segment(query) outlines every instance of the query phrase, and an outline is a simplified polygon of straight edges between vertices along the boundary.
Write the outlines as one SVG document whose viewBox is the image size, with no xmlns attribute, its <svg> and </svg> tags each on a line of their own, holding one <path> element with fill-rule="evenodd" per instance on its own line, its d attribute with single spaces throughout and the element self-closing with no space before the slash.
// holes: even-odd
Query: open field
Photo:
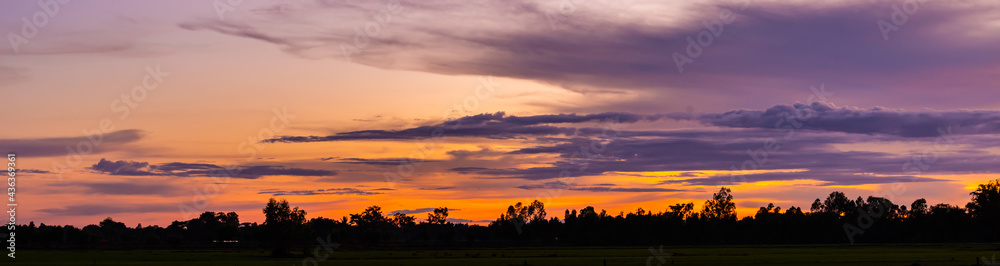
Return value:
<svg viewBox="0 0 1000 266">
<path fill-rule="evenodd" d="M 321 261 L 319 265 L 560 265 L 640 265 L 692 265 L 940 265 L 976 265 L 978 259 L 980 263 L 996 263 L 995 257 L 1000 251 L 1000 243 L 994 244 L 917 244 L 895 245 L 766 245 L 744 246 L 664 246 L 662 254 L 657 246 L 654 254 L 649 247 L 575 247 L 425 250 L 421 249 L 377 250 L 336 250 L 329 260 Z M 204 251 L 184 250 L 81 251 L 24 250 L 19 252 L 16 265 L 183 265 L 187 266 L 204 265 L 314 265 L 310 263 L 303 264 L 305 258 L 271 258 L 264 250 L 208 250 Z"/>
</svg>

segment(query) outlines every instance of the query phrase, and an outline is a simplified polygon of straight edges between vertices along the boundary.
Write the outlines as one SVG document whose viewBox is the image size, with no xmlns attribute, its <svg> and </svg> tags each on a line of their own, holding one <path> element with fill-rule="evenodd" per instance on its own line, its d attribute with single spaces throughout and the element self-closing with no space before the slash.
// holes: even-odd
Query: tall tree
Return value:
<svg viewBox="0 0 1000 266">
<path fill-rule="evenodd" d="M 692 215 L 694 204 L 690 202 L 688 203 L 680 203 L 673 205 L 669 207 L 669 213 L 673 218 L 678 219 L 678 218 L 683 220 Z"/>
<path fill-rule="evenodd" d="M 972 197 L 972 201 L 967 204 L 966 207 L 972 219 L 985 226 L 986 231 L 984 233 L 993 235 L 995 239 L 1000 231 L 1000 179 L 990 181 L 985 184 L 980 184 L 975 191 L 971 192 Z"/>
<path fill-rule="evenodd" d="M 358 226 L 362 228 L 381 228 L 394 224 L 390 218 L 385 217 L 381 211 L 381 207 L 377 206 L 370 206 L 364 210 L 361 214 L 350 214 L 350 223 Z"/>
<path fill-rule="evenodd" d="M 413 216 L 409 216 L 402 213 L 393 213 L 392 219 L 392 223 L 396 226 L 401 228 L 404 227 L 411 226 L 415 224 L 415 217 Z"/>
<path fill-rule="evenodd" d="M 428 214 L 428 223 L 435 224 L 443 224 L 447 223 L 448 212 L 448 208 L 446 207 L 438 207 L 433 210 L 433 212 L 429 213 Z"/>
<path fill-rule="evenodd" d="M 972 201 L 967 204 L 967 208 L 970 214 L 972 214 L 974 218 L 995 221 L 995 219 L 1000 218 L 1000 179 L 996 180 L 992 180 L 985 184 L 979 184 L 976 190 L 970 193 L 972 196 Z"/>
<path fill-rule="evenodd" d="M 835 191 L 829 194 L 829 195 L 823 202 L 821 210 L 822 212 L 833 213 L 842 215 L 848 213 L 853 212 L 857 205 L 857 203 L 847 198 L 843 192 Z M 864 203 L 860 197 L 857 200 L 858 203 Z"/>
<path fill-rule="evenodd" d="M 286 200 L 283 199 L 279 201 L 270 197 L 268 204 L 262 209 L 265 216 L 265 221 L 262 228 L 271 239 L 274 247 L 272 251 L 272 255 L 279 256 L 290 256 L 288 251 L 293 241 L 302 232 L 305 221 L 305 211 L 301 210 L 297 207 L 291 208 Z"/>
<path fill-rule="evenodd" d="M 543 203 L 535 199 L 529 206 L 528 212 L 530 216 L 530 222 L 540 222 L 545 221 L 546 214 L 545 208 Z"/>
<path fill-rule="evenodd" d="M 703 207 L 703 213 L 708 218 L 714 220 L 736 220 L 735 203 L 732 201 L 733 197 L 729 188 L 722 187 L 719 192 L 713 194 L 713 199 L 706 201 Z"/>
<path fill-rule="evenodd" d="M 910 213 L 911 217 L 919 217 L 924 215 L 928 213 L 928 208 L 926 199 L 922 198 L 915 200 L 910 206 Z"/>
</svg>

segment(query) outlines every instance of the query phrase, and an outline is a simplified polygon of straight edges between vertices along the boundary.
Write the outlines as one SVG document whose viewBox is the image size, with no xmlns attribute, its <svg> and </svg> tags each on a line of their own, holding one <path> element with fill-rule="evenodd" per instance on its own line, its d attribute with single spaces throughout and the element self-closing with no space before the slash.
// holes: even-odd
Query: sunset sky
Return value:
<svg viewBox="0 0 1000 266">
<path fill-rule="evenodd" d="M 930 203 L 966 204 L 975 185 L 998 177 L 1000 156 L 1000 3 L 993 1 L 640 1 L 349 1 L 261 0 L 227 1 L 41 1 L 0 1 L 0 97 L 2 103 L 0 150 L 17 153 L 19 221 L 84 226 L 110 216 L 129 225 L 167 225 L 174 220 L 189 220 L 204 211 L 236 211 L 244 222 L 263 222 L 262 208 L 270 197 L 284 198 L 313 217 L 339 218 L 377 204 L 387 213 L 398 211 L 424 219 L 429 208 L 450 207 L 453 222 L 487 223 L 516 202 L 543 201 L 550 216 L 562 217 L 563 210 L 593 206 L 615 214 L 643 209 L 663 212 L 670 204 L 694 202 L 697 208 L 722 186 L 731 188 L 741 218 L 768 204 L 807 209 L 814 199 L 841 190 L 851 198 L 876 194 L 906 205 L 923 196 Z M 229 165 L 231 178 L 212 177 Z"/>
</svg>

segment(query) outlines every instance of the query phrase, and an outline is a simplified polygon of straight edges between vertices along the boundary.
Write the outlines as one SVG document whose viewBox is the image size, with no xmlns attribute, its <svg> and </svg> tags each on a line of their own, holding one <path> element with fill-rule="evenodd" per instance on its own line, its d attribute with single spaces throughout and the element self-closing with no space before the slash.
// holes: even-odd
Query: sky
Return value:
<svg viewBox="0 0 1000 266">
<path fill-rule="evenodd" d="M 1000 3 L 993 1 L 910 0 L 806 1 L 581 1 L 337 1 L 333 0 L 99 1 L 0 1 L 0 93 L 2 97 L 0 149 L 17 154 L 19 220 L 82 226 L 110 217 L 130 225 L 162 225 L 194 218 L 201 212 L 238 212 L 243 222 L 263 222 L 262 209 L 269 197 L 283 198 L 307 211 L 307 217 L 339 218 L 373 205 L 422 218 L 434 207 L 449 207 L 452 222 L 486 223 L 517 202 L 542 201 L 550 216 L 561 217 L 564 210 L 592 206 L 615 214 L 643 209 L 662 212 L 671 204 L 694 202 L 697 209 L 721 187 L 731 188 L 741 217 L 753 215 L 760 206 L 804 207 L 836 190 L 852 197 L 875 195 L 906 205 L 917 199 L 965 206 L 975 185 L 997 178 L 1000 144 L 1000 51 Z"/>
</svg>

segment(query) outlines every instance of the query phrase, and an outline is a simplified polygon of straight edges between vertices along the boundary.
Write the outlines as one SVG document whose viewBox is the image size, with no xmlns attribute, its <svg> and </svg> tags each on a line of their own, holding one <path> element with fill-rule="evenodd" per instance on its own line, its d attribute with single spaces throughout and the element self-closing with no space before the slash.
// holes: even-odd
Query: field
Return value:
<svg viewBox="0 0 1000 266">
<path fill-rule="evenodd" d="M 909 244 L 905 245 L 767 245 L 745 246 L 664 246 L 661 254 L 660 247 L 582 247 L 422 250 L 336 250 L 330 258 L 324 261 L 319 261 L 319 265 L 561 265 L 804 265 L 971 265 L 997 263 L 996 255 L 1000 252 L 1000 244 Z M 303 258 L 271 258 L 264 250 L 143 250 L 121 251 L 78 251 L 24 250 L 17 253 L 16 265 L 181 265 L 185 266 L 208 265 L 314 265 L 311 260 L 307 261 Z"/>
</svg>

